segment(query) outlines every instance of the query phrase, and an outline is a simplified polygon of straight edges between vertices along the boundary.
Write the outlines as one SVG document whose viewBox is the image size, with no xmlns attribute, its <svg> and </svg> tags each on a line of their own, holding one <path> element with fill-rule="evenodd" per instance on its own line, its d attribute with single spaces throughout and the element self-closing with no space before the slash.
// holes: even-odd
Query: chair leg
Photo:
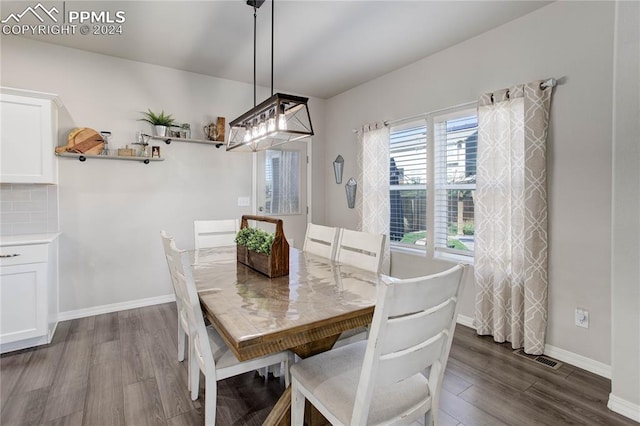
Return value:
<svg viewBox="0 0 640 426">
<path fill-rule="evenodd" d="M 198 397 L 199 392 L 199 388 L 200 368 L 196 359 L 193 352 L 192 344 L 190 344 L 189 365 L 189 373 L 190 377 L 189 381 L 191 393 L 191 399 L 195 401 Z"/>
<path fill-rule="evenodd" d="M 291 426 L 302 426 L 304 421 L 305 402 L 305 398 L 303 394 L 298 390 L 298 386 L 295 379 L 292 384 L 292 391 L 291 396 L 292 400 L 291 405 Z"/>
<path fill-rule="evenodd" d="M 433 417 L 433 413 L 431 409 L 425 413 L 424 422 L 424 426 L 434 426 Z"/>
<path fill-rule="evenodd" d="M 289 387 L 291 385 L 291 381 L 290 370 L 291 367 L 295 361 L 295 356 L 293 353 L 289 353 L 288 359 L 284 362 L 283 361 L 284 372 L 283 370 L 285 381 L 285 387 Z"/>
<path fill-rule="evenodd" d="M 216 415 L 217 389 L 217 384 L 215 381 L 211 380 L 205 375 L 205 426 L 215 426 Z"/>
<path fill-rule="evenodd" d="M 178 321 L 178 361 L 180 362 L 184 361 L 185 357 L 185 336 L 186 334 L 182 327 L 182 326 L 179 320 Z"/>
<path fill-rule="evenodd" d="M 192 371 L 193 365 L 192 360 L 193 356 L 192 353 L 192 349 L 193 343 L 190 335 L 189 335 L 185 332 L 186 343 L 185 350 L 187 354 L 188 358 L 187 364 L 188 372 L 188 389 L 191 390 L 192 388 Z"/>
</svg>

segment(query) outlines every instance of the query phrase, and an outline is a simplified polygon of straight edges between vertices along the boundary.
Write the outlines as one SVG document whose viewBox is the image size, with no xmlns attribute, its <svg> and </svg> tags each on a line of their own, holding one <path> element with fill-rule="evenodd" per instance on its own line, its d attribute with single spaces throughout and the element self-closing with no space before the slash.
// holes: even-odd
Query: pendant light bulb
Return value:
<svg viewBox="0 0 640 426">
<path fill-rule="evenodd" d="M 245 130 L 244 139 L 243 137 L 244 142 L 248 142 L 251 141 L 252 137 L 252 131 L 251 127 L 249 123 L 246 123 L 245 126 Z"/>
<path fill-rule="evenodd" d="M 275 131 L 276 129 L 276 118 L 275 109 L 271 109 L 269 112 L 269 117 L 267 121 L 267 132 L 271 133 Z"/>
<path fill-rule="evenodd" d="M 259 128 L 258 119 L 256 118 L 254 118 L 252 122 L 252 139 L 255 139 L 259 137 Z"/>
<path fill-rule="evenodd" d="M 287 121 L 285 113 L 285 107 L 284 103 L 279 105 L 278 124 L 278 130 L 283 131 L 283 130 L 287 130 Z"/>
<path fill-rule="evenodd" d="M 261 114 L 260 119 L 258 130 L 258 133 L 260 137 L 266 135 L 267 131 L 267 126 L 265 114 Z"/>
</svg>

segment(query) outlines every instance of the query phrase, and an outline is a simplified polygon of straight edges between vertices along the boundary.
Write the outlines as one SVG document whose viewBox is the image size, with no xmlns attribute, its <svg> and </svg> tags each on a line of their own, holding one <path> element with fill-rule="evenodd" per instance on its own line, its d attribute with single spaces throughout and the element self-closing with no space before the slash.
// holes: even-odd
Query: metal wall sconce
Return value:
<svg viewBox="0 0 640 426">
<path fill-rule="evenodd" d="M 356 195 L 357 189 L 357 183 L 354 178 L 350 178 L 345 186 L 348 208 L 353 209 L 355 206 Z"/>
<path fill-rule="evenodd" d="M 334 172 L 336 184 L 340 184 L 342 183 L 342 179 L 344 164 L 344 160 L 342 156 L 338 155 L 335 161 L 333 162 Z"/>
</svg>

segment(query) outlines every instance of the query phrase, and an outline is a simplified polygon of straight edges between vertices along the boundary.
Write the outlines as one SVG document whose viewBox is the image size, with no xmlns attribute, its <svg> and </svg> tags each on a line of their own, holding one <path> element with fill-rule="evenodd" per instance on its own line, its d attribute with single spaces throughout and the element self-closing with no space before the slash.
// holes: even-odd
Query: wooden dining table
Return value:
<svg viewBox="0 0 640 426">
<path fill-rule="evenodd" d="M 378 274 L 340 263 L 291 248 L 289 275 L 272 279 L 236 261 L 234 246 L 196 250 L 192 252 L 194 276 L 204 314 L 213 325 L 239 360 L 246 360 L 289 349 L 302 358 L 328 350 L 333 346 L 342 332 L 370 324 L 373 314 L 376 295 L 376 286 L 380 278 Z M 288 387 L 264 423 L 268 425 L 289 424 L 291 393 Z"/>
</svg>

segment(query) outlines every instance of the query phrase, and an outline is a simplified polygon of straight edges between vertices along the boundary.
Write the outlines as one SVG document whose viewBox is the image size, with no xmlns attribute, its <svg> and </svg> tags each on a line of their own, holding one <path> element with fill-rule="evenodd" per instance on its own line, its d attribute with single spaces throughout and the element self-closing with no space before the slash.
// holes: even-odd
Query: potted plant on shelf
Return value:
<svg viewBox="0 0 640 426">
<path fill-rule="evenodd" d="M 166 136 L 167 128 L 174 124 L 175 120 L 171 114 L 166 114 L 162 110 L 160 114 L 156 114 L 149 109 L 147 112 L 142 112 L 144 118 L 139 119 L 139 121 L 144 121 L 149 123 L 154 126 L 155 136 L 159 136 L 163 137 Z"/>
</svg>

